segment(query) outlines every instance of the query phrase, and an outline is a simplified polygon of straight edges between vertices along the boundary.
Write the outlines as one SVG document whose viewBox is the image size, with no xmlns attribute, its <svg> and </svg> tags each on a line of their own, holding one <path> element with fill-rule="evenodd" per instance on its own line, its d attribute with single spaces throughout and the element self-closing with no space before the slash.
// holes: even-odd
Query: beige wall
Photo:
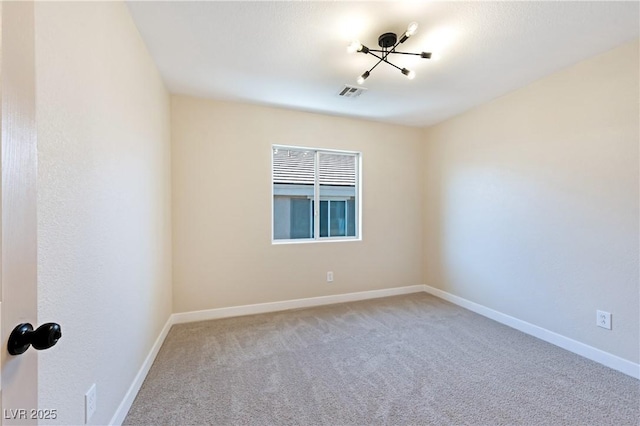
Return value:
<svg viewBox="0 0 640 426">
<path fill-rule="evenodd" d="M 638 42 L 634 42 L 568 68 L 499 99 L 427 130 L 424 134 L 425 234 L 424 272 L 427 284 L 635 362 L 639 361 L 639 213 L 639 71 Z M 613 331 L 608 331 L 595 326 L 596 308 L 613 313 Z"/>
<path fill-rule="evenodd" d="M 577 65 L 435 127 L 426 130 L 243 104 L 173 96 L 171 101 L 127 11 L 122 3 L 42 3 L 36 5 L 36 50 L 39 171 L 38 182 L 39 321 L 60 321 L 64 337 L 56 347 L 40 354 L 39 407 L 58 409 L 60 424 L 83 424 L 83 396 L 93 382 L 97 384 L 98 410 L 90 423 L 105 424 L 110 420 L 171 311 L 180 312 L 420 284 L 428 284 L 638 363 L 638 253 L 638 46 L 637 42 Z M 361 151 L 363 155 L 363 241 L 281 245 L 271 245 L 271 143 Z M 595 327 L 595 309 L 612 311 L 614 328 L 611 332 Z M 329 269 L 336 275 L 332 285 L 324 281 Z"/>
<path fill-rule="evenodd" d="M 422 183 L 420 179 L 420 160 L 418 156 L 421 133 L 419 129 L 237 103 L 221 102 L 178 96 L 172 96 L 172 150 L 174 265 L 174 311 L 179 312 L 422 284 Z M 271 144 L 278 144 L 362 151 L 363 209 L 363 241 L 271 245 Z M 326 283 L 326 271 L 334 271 L 335 283 Z"/>
<path fill-rule="evenodd" d="M 124 3 L 65 3 L 43 2 L 36 4 L 36 63 L 39 172 L 38 189 L 39 322 L 55 321 L 61 324 L 64 335 L 56 347 L 39 354 L 39 408 L 57 409 L 57 424 L 84 424 L 84 395 L 93 382 L 97 384 L 97 410 L 90 424 L 108 424 L 171 313 L 171 289 L 169 96 Z"/>
</svg>

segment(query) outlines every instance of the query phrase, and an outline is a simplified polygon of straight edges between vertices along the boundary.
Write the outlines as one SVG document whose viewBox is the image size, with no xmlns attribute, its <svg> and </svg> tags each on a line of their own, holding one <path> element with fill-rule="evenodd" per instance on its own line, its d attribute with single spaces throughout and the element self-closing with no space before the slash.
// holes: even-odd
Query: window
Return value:
<svg viewBox="0 0 640 426">
<path fill-rule="evenodd" d="M 298 147 L 274 146 L 272 152 L 273 227 L 273 241 L 307 241 L 359 239 L 360 219 L 360 189 L 359 185 L 360 153 L 311 149 Z"/>
</svg>

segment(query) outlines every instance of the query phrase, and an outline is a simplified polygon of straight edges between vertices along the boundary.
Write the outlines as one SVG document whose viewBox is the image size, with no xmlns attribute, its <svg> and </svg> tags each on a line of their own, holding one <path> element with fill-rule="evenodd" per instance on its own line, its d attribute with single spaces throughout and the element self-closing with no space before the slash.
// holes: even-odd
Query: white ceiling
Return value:
<svg viewBox="0 0 640 426">
<path fill-rule="evenodd" d="M 434 2 L 428 1 L 364 2 L 292 2 L 272 1 L 250 2 L 151 2 L 127 2 L 133 18 L 171 92 L 215 99 L 234 100 L 417 126 L 431 125 L 500 96 L 560 69 L 640 36 L 640 2 Z M 417 77 L 410 81 L 397 70 L 384 63 L 378 66 L 364 84 L 369 90 L 357 99 L 344 99 L 336 95 L 345 84 L 354 84 L 358 76 L 376 63 L 376 57 L 359 53 L 347 54 L 346 47 L 354 38 L 371 48 L 377 48 L 378 36 L 385 32 L 403 33 L 411 20 L 419 23 L 418 32 L 397 49 L 411 52 L 430 51 L 442 57 L 438 61 L 396 54 L 390 61 L 416 71 Z"/>
</svg>

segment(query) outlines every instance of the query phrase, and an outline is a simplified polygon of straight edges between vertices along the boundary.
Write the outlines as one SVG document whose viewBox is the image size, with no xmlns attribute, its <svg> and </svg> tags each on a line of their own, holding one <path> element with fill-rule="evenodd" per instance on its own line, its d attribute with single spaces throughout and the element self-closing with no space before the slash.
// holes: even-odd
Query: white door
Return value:
<svg viewBox="0 0 640 426">
<path fill-rule="evenodd" d="M 0 4 L 0 32 L 1 36 L 0 61 L 0 143 L 1 147 L 0 176 L 1 185 L 0 198 L 0 260 L 1 312 L 0 319 L 1 357 L 1 406 L 0 425 L 37 423 L 37 393 L 37 351 L 31 348 L 21 355 L 12 356 L 8 353 L 7 342 L 14 327 L 21 323 L 30 323 L 37 328 L 37 289 L 36 200 L 37 156 L 35 110 L 34 17 L 34 2 L 2 2 Z"/>
</svg>

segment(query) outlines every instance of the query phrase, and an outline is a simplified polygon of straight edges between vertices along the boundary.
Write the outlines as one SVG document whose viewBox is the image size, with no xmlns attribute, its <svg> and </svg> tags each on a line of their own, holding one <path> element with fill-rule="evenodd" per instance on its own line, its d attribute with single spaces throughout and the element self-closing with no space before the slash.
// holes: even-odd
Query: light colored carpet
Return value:
<svg viewBox="0 0 640 426">
<path fill-rule="evenodd" d="M 424 293 L 359 302 L 179 325 L 172 328 L 125 421 L 127 425 L 177 425 L 198 424 L 221 425 L 397 425 L 638 425 L 640 421 L 640 382 L 632 378 Z"/>
</svg>

